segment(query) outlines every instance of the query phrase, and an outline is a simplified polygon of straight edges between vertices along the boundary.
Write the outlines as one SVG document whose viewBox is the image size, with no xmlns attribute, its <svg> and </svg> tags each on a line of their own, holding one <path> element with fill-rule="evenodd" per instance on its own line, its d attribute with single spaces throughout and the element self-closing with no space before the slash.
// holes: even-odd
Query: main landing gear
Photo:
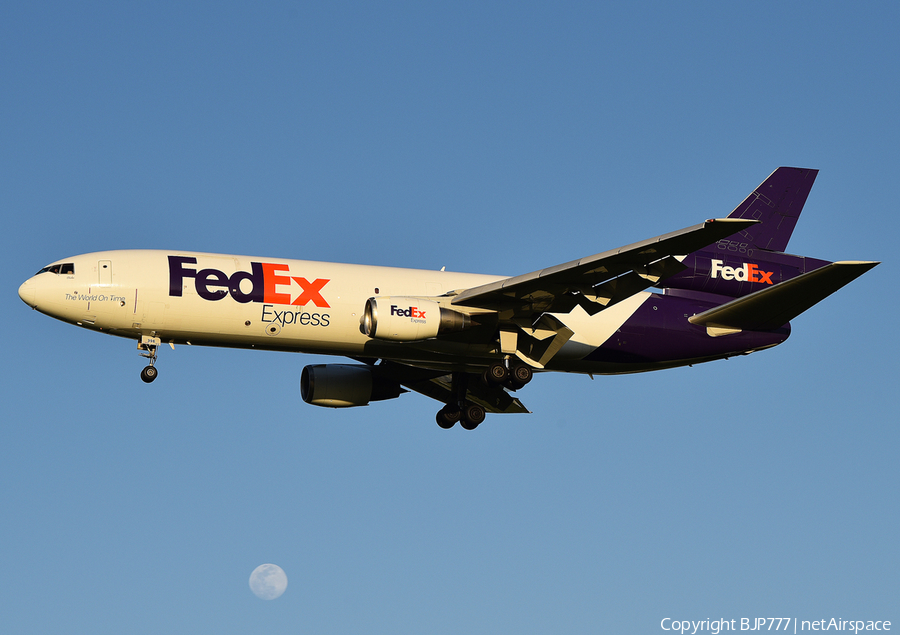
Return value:
<svg viewBox="0 0 900 635">
<path fill-rule="evenodd" d="M 510 368 L 501 362 L 496 362 L 490 366 L 484 372 L 482 376 L 483 382 L 489 387 L 504 386 L 513 391 L 517 390 L 523 387 L 531 381 L 533 377 L 533 371 L 529 366 L 522 364 L 516 364 Z"/>
<path fill-rule="evenodd" d="M 486 415 L 483 407 L 479 405 L 466 400 L 469 375 L 465 373 L 453 373 L 451 391 L 453 395 L 452 400 L 439 411 L 436 416 L 437 424 L 444 429 L 451 429 L 458 420 L 465 430 L 473 430 L 484 421 Z"/>
<path fill-rule="evenodd" d="M 159 338 L 143 336 L 137 346 L 141 356 L 149 359 L 149 364 L 141 371 L 140 376 L 143 382 L 150 383 L 154 381 L 158 375 L 158 371 L 155 367 L 155 363 L 157 358 L 157 350 L 160 343 Z"/>
<path fill-rule="evenodd" d="M 474 430 L 479 424 L 483 422 L 486 416 L 484 408 L 478 404 L 470 403 L 465 403 L 462 407 L 453 404 L 449 404 L 443 407 L 436 415 L 436 420 L 439 426 L 444 429 L 451 429 L 458 420 L 462 428 L 469 430 Z"/>
<path fill-rule="evenodd" d="M 465 430 L 473 430 L 484 421 L 486 414 L 483 406 L 466 400 L 470 375 L 466 373 L 453 373 L 452 386 L 453 399 L 436 414 L 436 422 L 442 429 L 451 429 L 457 421 Z M 481 379 L 488 388 L 497 389 L 503 386 L 513 391 L 517 390 L 530 382 L 533 377 L 533 372 L 529 366 L 523 364 L 519 364 L 509 367 L 500 361 L 488 367 L 482 375 Z"/>
</svg>

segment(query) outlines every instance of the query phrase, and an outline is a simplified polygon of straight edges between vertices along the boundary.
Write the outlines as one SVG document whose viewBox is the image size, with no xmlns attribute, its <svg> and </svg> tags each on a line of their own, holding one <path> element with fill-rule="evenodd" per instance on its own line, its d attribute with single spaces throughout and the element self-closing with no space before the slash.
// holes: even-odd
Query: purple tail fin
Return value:
<svg viewBox="0 0 900 635">
<path fill-rule="evenodd" d="M 826 261 L 784 253 L 819 170 L 787 167 L 779 167 L 742 202 L 727 218 L 757 220 L 757 223 L 727 238 L 688 255 L 682 262 L 686 270 L 663 280 L 662 285 L 667 293 L 700 292 L 732 297 L 741 297 L 791 279 L 828 264 Z"/>
<path fill-rule="evenodd" d="M 762 222 L 738 234 L 756 249 L 779 252 L 784 252 L 819 170 L 788 167 L 779 167 L 729 215 L 729 218 L 755 219 Z"/>
</svg>

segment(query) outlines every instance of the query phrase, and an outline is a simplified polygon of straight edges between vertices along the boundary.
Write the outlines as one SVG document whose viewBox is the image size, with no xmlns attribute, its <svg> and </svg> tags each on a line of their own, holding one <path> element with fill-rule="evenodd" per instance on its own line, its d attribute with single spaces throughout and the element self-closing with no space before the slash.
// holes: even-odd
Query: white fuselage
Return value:
<svg viewBox="0 0 900 635">
<path fill-rule="evenodd" d="M 406 343 L 377 341 L 368 337 L 360 327 L 366 300 L 375 296 L 425 297 L 449 307 L 453 292 L 504 279 L 500 276 L 203 253 L 150 250 L 123 250 L 91 253 L 61 260 L 57 264 L 73 265 L 71 269 L 57 273 L 48 270 L 27 280 L 18 291 L 27 304 L 57 319 L 102 332 L 139 340 L 144 336 L 159 337 L 163 343 L 238 347 L 414 361 L 438 367 L 471 363 L 478 364 L 499 353 L 495 344 L 438 339 Z M 592 318 L 579 309 L 560 317 L 576 334 L 558 356 L 554 365 L 579 359 L 605 341 L 651 294 L 642 293 Z"/>
</svg>

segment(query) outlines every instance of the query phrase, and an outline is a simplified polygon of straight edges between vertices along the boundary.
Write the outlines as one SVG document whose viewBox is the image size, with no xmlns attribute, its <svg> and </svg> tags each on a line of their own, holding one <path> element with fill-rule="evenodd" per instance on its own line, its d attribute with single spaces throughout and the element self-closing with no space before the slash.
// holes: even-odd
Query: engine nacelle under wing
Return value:
<svg viewBox="0 0 900 635">
<path fill-rule="evenodd" d="M 300 381 L 300 388 L 302 399 L 312 405 L 335 408 L 365 406 L 371 401 L 377 401 L 395 398 L 406 391 L 396 382 L 378 375 L 373 367 L 364 365 L 338 364 L 312 365 L 304 367 Z"/>
<path fill-rule="evenodd" d="M 368 299 L 365 307 L 363 324 L 366 335 L 375 339 L 410 342 L 433 338 L 442 333 L 460 331 L 470 327 L 472 322 L 468 315 L 442 307 L 436 301 L 406 297 L 374 297 Z"/>
</svg>

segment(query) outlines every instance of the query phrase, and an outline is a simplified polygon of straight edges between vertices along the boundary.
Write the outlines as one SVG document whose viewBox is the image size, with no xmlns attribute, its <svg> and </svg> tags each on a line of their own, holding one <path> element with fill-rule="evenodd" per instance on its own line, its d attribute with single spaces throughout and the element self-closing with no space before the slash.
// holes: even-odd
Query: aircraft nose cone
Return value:
<svg viewBox="0 0 900 635">
<path fill-rule="evenodd" d="M 35 305 L 35 286 L 31 279 L 29 279 L 20 286 L 18 290 L 19 297 L 29 306 L 33 308 Z"/>
</svg>

